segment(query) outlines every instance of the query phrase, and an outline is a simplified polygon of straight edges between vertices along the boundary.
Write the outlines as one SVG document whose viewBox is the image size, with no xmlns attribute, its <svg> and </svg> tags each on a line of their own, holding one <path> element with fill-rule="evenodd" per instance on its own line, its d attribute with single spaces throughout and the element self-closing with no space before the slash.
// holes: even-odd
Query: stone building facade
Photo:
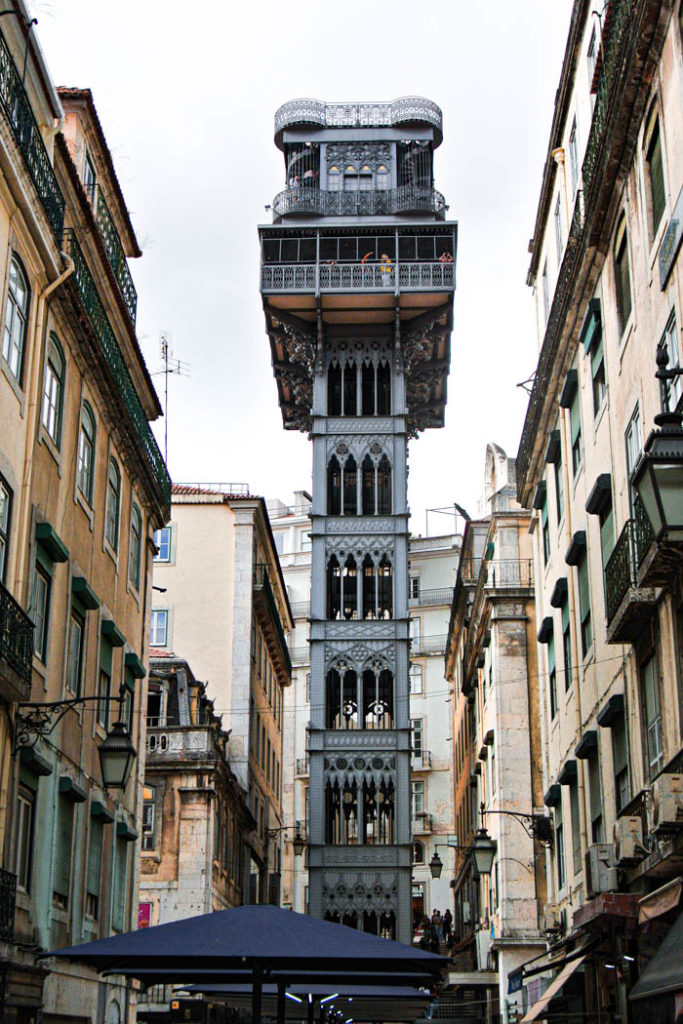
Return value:
<svg viewBox="0 0 683 1024">
<path fill-rule="evenodd" d="M 285 157 L 286 186 L 273 201 L 274 224 L 261 226 L 261 291 L 284 427 L 309 431 L 313 441 L 311 644 L 309 907 L 311 914 L 408 941 L 411 936 L 411 875 L 408 568 L 407 444 L 421 429 L 443 424 L 450 342 L 457 225 L 443 221 L 446 203 L 433 185 L 432 154 L 441 141 L 441 112 L 432 101 L 406 96 L 393 102 L 333 104 L 310 99 L 286 103 L 275 115 L 275 141 Z"/>
<path fill-rule="evenodd" d="M 658 354 L 670 369 L 680 366 L 683 281 L 679 256 L 683 173 L 682 18 L 681 3 L 611 0 L 599 19 L 585 2 L 574 3 L 531 248 L 529 279 L 536 299 L 540 355 L 517 462 L 519 501 L 534 512 L 539 669 L 545 800 L 555 819 L 555 844 L 549 866 L 549 917 L 558 953 L 578 952 L 555 1006 L 600 1016 L 604 1021 L 640 1019 L 645 1005 L 628 998 L 680 910 L 659 891 L 680 874 L 682 847 L 682 701 L 683 601 L 680 548 L 654 532 L 631 477 L 658 412 L 681 404 L 682 377 L 671 377 L 662 388 L 655 375 Z M 647 1011 L 674 1020 L 673 995 L 652 993 Z M 539 994 L 538 978 L 528 974 L 529 1003 Z"/>
<path fill-rule="evenodd" d="M 154 563 L 155 590 L 152 601 L 150 643 L 157 649 L 182 651 L 195 672 L 204 680 L 207 694 L 230 733 L 230 765 L 257 825 L 250 835 L 250 852 L 245 861 L 244 903 L 279 902 L 281 881 L 284 695 L 291 681 L 291 662 L 286 637 L 293 624 L 290 607 L 263 499 L 249 494 L 246 485 L 173 485 L 170 523 L 156 535 L 157 552 Z"/>
<path fill-rule="evenodd" d="M 171 652 L 151 648 L 146 715 L 146 743 L 141 836 L 138 927 L 146 927 L 238 906 L 246 902 L 246 866 L 249 854 L 249 836 L 257 824 L 247 805 L 247 795 L 230 768 L 230 734 L 224 730 L 203 683 L 196 681 L 189 665 Z M 162 1024 L 171 1020 L 170 1007 L 173 986 L 141 992 L 137 1002 L 137 1019 Z"/>
<path fill-rule="evenodd" d="M 454 689 L 453 737 L 455 750 L 457 846 L 449 873 L 454 886 L 456 954 L 449 979 L 464 1000 L 473 995 L 493 1016 L 481 1015 L 481 1019 L 511 1021 L 521 1006 L 518 996 L 510 993 L 510 978 L 524 962 L 545 951 L 543 912 L 546 894 L 545 865 L 550 826 L 543 804 L 543 759 L 538 702 L 537 649 L 534 600 L 533 542 L 528 530 L 532 515 L 519 507 L 515 497 L 515 464 L 498 445 L 487 445 L 484 500 L 487 518 L 465 524 L 463 552 L 454 598 L 446 657 L 446 673 Z M 497 846 L 491 878 L 477 879 L 467 848 L 482 823 Z M 529 827 L 533 814 L 543 817 L 540 833 Z"/>
<path fill-rule="evenodd" d="M 142 796 L 142 757 L 123 790 L 105 790 L 97 750 L 115 721 L 122 718 L 138 752 L 145 741 L 141 726 L 154 532 L 166 522 L 170 502 L 170 479 L 148 423 L 161 412 L 135 336 L 136 294 L 126 259 L 141 254 L 89 90 L 54 88 L 23 2 L 14 3 L 0 30 L 0 220 L 3 342 L 0 353 L 0 964 L 0 1000 L 4 1020 L 19 1024 L 119 1020 L 127 1010 L 128 986 L 115 977 L 102 981 L 91 968 L 36 960 L 39 952 L 128 930 L 136 916 L 137 860 L 131 849 L 138 835 Z M 18 707 L 18 702 L 60 705 L 56 708 Z"/>
<path fill-rule="evenodd" d="M 460 547 L 460 535 L 410 538 L 410 608 L 412 640 L 410 658 L 410 714 L 412 734 L 411 767 L 411 817 L 414 840 L 412 894 L 413 924 L 436 906 L 443 911 L 452 904 L 448 878 L 432 879 L 428 866 L 438 842 L 446 841 L 453 831 L 453 783 L 449 717 L 443 713 L 446 690 L 442 659 Z M 291 507 L 278 500 L 267 501 L 268 511 L 296 626 L 289 639 L 293 670 L 292 688 L 287 691 L 284 711 L 287 723 L 284 741 L 284 762 L 295 770 L 285 774 L 283 785 L 283 815 L 289 827 L 284 848 L 283 904 L 303 913 L 308 909 L 308 858 L 295 856 L 291 843 L 299 824 L 303 838 L 308 838 L 310 819 L 309 793 L 310 774 L 307 747 L 308 725 L 311 720 L 309 630 L 311 567 L 311 496 L 299 490 Z"/>
</svg>

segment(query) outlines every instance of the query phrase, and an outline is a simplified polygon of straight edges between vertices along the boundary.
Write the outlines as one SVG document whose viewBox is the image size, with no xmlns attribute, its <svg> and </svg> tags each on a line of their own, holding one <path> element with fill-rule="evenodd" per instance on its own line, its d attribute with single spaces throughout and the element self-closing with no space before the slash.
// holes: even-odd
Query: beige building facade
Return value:
<svg viewBox="0 0 683 1024">
<path fill-rule="evenodd" d="M 126 259 L 141 254 L 89 89 L 55 89 L 23 3 L 15 3 L 0 29 L 0 273 L 3 329 L 0 356 L 0 857 L 0 999 L 5 1021 L 20 1024 L 120 1020 L 127 1011 L 129 987 L 117 977 L 103 981 L 89 968 L 37 960 L 39 952 L 128 930 L 136 916 L 137 865 L 131 849 L 138 835 L 142 801 L 142 757 L 122 789 L 105 789 L 97 752 L 117 720 L 122 720 L 137 752 L 145 742 L 140 713 L 143 704 L 154 531 L 166 522 L 170 501 L 170 479 L 148 423 L 161 413 L 135 334 L 136 294 Z"/>
<path fill-rule="evenodd" d="M 170 524 L 156 535 L 157 552 L 154 565 L 154 593 L 151 613 L 150 644 L 159 650 L 182 651 L 196 674 L 205 682 L 207 694 L 230 733 L 230 764 L 257 824 L 251 835 L 244 903 L 280 902 L 283 823 L 282 810 L 284 711 L 285 693 L 291 682 L 291 663 L 286 636 L 293 626 L 291 611 L 263 499 L 249 494 L 246 485 L 178 485 L 173 486 Z"/>
<path fill-rule="evenodd" d="M 638 984 L 680 910 L 654 894 L 680 874 L 683 813 L 682 704 L 683 601 L 680 550 L 654 531 L 631 477 L 659 411 L 680 405 L 682 377 L 671 377 L 662 389 L 655 375 L 658 354 L 669 368 L 681 366 L 682 280 L 679 256 L 683 174 L 682 15 L 680 3 L 613 0 L 598 19 L 585 2 L 574 3 L 532 243 L 529 279 L 536 298 L 540 356 L 517 462 L 519 501 L 533 509 L 545 803 L 553 812 L 556 839 L 548 867 L 548 920 L 558 957 L 578 953 L 558 997 L 567 1010 L 599 1015 L 601 1020 L 640 1020 L 645 1007 L 674 1020 L 674 994 L 650 991 L 650 1002 L 638 1002 Z M 543 986 L 532 970 L 525 985 L 532 1006 Z"/>
</svg>

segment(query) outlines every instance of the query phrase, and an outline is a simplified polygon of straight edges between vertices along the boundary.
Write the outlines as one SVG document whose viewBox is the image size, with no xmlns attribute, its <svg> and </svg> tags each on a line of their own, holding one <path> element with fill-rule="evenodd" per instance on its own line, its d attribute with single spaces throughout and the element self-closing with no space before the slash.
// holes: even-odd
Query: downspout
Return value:
<svg viewBox="0 0 683 1024">
<path fill-rule="evenodd" d="M 37 420 L 40 408 L 40 371 L 41 361 L 39 356 L 43 349 L 42 339 L 47 301 L 54 291 L 74 273 L 75 265 L 71 257 L 62 252 L 61 255 L 67 266 L 66 270 L 40 292 L 37 299 L 35 327 L 33 333 L 34 343 L 32 347 L 28 394 L 29 399 L 26 436 L 27 440 L 22 477 L 20 507 L 23 511 L 19 537 L 19 556 L 21 560 L 17 575 L 17 594 L 21 594 L 24 582 L 28 580 L 28 538 L 31 515 L 29 496 Z"/>
<path fill-rule="evenodd" d="M 567 575 L 570 624 L 570 633 L 572 648 L 572 673 L 575 684 L 575 697 L 577 724 L 576 729 L 577 742 L 581 734 L 583 722 L 581 704 L 581 695 L 579 681 L 579 655 L 575 624 L 577 620 L 575 615 L 576 599 L 573 573 L 570 566 Z M 569 471 L 568 467 L 571 450 L 567 432 L 567 413 L 563 412 L 560 419 L 562 449 L 565 454 L 562 464 L 565 494 L 565 550 L 568 550 L 572 537 L 572 530 Z M 582 859 L 588 847 L 585 799 L 584 765 L 583 760 L 577 773 L 582 851 Z"/>
</svg>

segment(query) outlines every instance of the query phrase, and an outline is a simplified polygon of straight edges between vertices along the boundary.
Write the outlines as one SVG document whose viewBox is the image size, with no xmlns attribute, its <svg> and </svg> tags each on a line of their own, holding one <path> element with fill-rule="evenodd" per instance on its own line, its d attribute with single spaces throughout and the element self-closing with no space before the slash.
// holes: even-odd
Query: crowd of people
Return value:
<svg viewBox="0 0 683 1024">
<path fill-rule="evenodd" d="M 418 943 L 419 947 L 430 952 L 439 953 L 444 943 L 449 950 L 453 942 L 453 919 L 450 909 L 447 909 L 443 915 L 435 908 L 430 919 L 426 914 L 418 923 L 416 931 L 416 939 L 419 935 Z"/>
</svg>

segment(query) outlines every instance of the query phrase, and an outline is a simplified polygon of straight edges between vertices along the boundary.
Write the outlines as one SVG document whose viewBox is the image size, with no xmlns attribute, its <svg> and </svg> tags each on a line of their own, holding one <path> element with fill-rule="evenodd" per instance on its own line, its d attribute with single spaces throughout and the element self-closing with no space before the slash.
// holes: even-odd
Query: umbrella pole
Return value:
<svg viewBox="0 0 683 1024">
<path fill-rule="evenodd" d="M 285 999 L 286 983 L 283 981 L 278 981 L 277 996 L 277 1024 L 285 1024 Z"/>
<path fill-rule="evenodd" d="M 309 992 L 308 999 L 308 1003 L 307 1024 L 314 1024 L 314 1002 L 312 997 Z"/>
<path fill-rule="evenodd" d="M 262 990 L 263 970 L 261 964 L 254 964 L 252 968 L 252 1024 L 261 1024 Z"/>
</svg>

